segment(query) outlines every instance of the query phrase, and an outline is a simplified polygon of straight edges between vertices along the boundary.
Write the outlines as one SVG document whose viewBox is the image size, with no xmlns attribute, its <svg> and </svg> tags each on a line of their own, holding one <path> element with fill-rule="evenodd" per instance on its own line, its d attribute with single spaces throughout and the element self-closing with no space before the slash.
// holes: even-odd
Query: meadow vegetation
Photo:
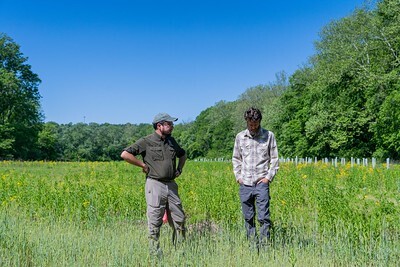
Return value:
<svg viewBox="0 0 400 267">
<path fill-rule="evenodd" d="M 177 181 L 180 187 L 180 193 L 187 216 L 188 237 L 182 247 L 174 248 L 170 243 L 171 230 L 165 224 L 162 228 L 161 244 L 165 254 L 161 261 L 149 257 L 145 211 L 144 187 L 145 179 L 139 169 L 123 162 L 24 162 L 2 161 L 0 165 L 0 266 L 243 266 L 397 266 L 400 261 L 400 166 L 393 166 L 387 170 L 386 166 L 370 167 L 343 165 L 336 167 L 324 163 L 302 164 L 284 163 L 271 187 L 273 228 L 271 241 L 267 249 L 258 254 L 251 250 L 245 238 L 237 187 L 230 162 L 188 162 L 183 174 Z"/>
</svg>

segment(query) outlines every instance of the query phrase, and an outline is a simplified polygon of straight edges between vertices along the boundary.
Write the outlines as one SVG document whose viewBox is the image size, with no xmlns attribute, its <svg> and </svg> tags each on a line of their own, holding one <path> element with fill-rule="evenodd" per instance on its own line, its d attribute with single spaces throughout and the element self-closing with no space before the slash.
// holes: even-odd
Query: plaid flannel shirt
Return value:
<svg viewBox="0 0 400 267">
<path fill-rule="evenodd" d="M 237 134 L 235 141 L 232 160 L 234 174 L 237 180 L 241 178 L 244 184 L 252 186 L 258 181 L 263 178 L 267 178 L 271 182 L 275 176 L 279 168 L 278 151 L 274 133 L 265 129 L 261 128 L 255 136 L 251 136 L 249 130 L 247 129 Z"/>
</svg>

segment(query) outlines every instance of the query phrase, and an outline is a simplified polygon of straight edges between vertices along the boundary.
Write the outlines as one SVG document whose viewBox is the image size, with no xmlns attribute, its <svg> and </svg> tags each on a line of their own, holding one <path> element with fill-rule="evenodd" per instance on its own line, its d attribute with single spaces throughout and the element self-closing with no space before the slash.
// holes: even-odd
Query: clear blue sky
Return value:
<svg viewBox="0 0 400 267">
<path fill-rule="evenodd" d="M 0 31 L 8 35 L 21 47 L 21 51 L 42 81 L 39 87 L 42 108 L 46 121 L 54 121 L 60 124 L 86 122 L 121 124 L 130 123 L 149 123 L 157 112 L 165 112 L 180 118 L 178 122 L 192 121 L 204 110 L 222 100 L 231 101 L 235 100 L 250 87 L 274 82 L 276 72 L 285 71 L 289 76 L 314 54 L 314 44 L 322 28 L 330 22 L 351 14 L 356 7 L 362 7 L 364 0 L 337 0 L 333 1 L 301 0 L 274 1 L 268 0 L 221 1 L 197 0 L 115 0 L 111 1 L 73 0 L 0 0 Z"/>
</svg>

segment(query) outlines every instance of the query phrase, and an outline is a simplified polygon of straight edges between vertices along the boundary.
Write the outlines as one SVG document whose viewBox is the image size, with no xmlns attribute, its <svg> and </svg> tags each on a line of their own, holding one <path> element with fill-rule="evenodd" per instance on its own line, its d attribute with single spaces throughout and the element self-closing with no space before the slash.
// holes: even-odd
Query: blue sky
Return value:
<svg viewBox="0 0 400 267">
<path fill-rule="evenodd" d="M 299 0 L 274 1 L 264 0 L 229 1 L 187 0 L 115 0 L 111 1 L 73 0 L 0 0 L 0 32 L 5 33 L 21 46 L 21 51 L 42 81 L 39 88 L 45 121 L 54 121 L 60 124 L 86 122 L 121 124 L 130 123 L 150 123 L 156 113 L 163 112 L 179 117 L 179 122 L 193 121 L 202 111 L 220 101 L 234 101 L 250 87 L 274 82 L 276 73 L 284 71 L 289 75 L 305 63 L 314 52 L 314 43 L 323 27 L 330 22 L 351 14 L 356 7 L 362 7 L 364 0 L 337 0 L 333 1 Z"/>
</svg>

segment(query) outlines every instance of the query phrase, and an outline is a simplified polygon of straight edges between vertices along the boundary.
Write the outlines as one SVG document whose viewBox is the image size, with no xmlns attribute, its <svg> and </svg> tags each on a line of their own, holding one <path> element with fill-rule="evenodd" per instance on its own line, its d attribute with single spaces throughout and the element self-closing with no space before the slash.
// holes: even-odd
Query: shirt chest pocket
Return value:
<svg viewBox="0 0 400 267">
<path fill-rule="evenodd" d="M 266 143 L 260 143 L 257 147 L 257 154 L 259 155 L 268 156 L 269 151 L 268 146 L 268 144 Z"/>
<path fill-rule="evenodd" d="M 251 153 L 251 145 L 249 144 L 243 144 L 241 147 L 242 156 L 245 158 L 248 157 Z"/>
<path fill-rule="evenodd" d="M 173 147 L 168 147 L 167 152 L 168 153 L 170 158 L 172 159 L 175 158 L 176 154 L 176 152 Z"/>
<path fill-rule="evenodd" d="M 161 147 L 151 147 L 150 150 L 150 155 L 153 161 L 162 161 L 164 159 L 163 152 Z"/>
</svg>

